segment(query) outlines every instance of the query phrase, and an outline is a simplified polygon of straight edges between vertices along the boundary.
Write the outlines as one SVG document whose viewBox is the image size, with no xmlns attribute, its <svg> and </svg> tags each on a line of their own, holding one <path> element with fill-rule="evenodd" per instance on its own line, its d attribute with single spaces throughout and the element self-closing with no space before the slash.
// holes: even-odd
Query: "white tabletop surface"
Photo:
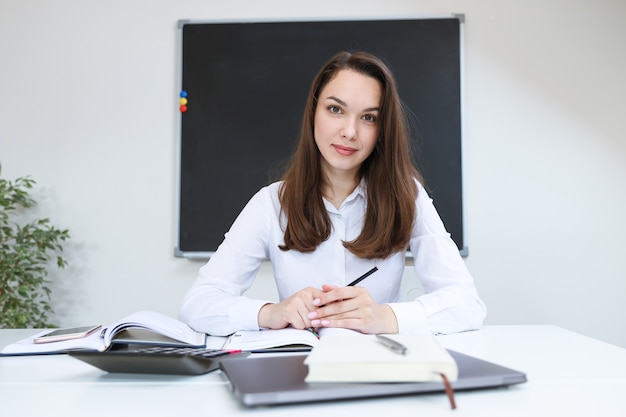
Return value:
<svg viewBox="0 0 626 417">
<path fill-rule="evenodd" d="M 376 416 L 479 416 L 483 417 L 540 416 L 588 416 L 609 417 L 626 416 L 626 349 L 605 343 L 553 326 L 486 326 L 483 330 L 439 337 L 443 346 L 525 372 L 529 378 L 527 383 L 501 389 L 456 393 L 457 410 L 451 410 L 444 394 L 437 394 L 246 409 L 232 397 L 220 372 L 193 377 L 148 375 L 109 374 L 66 355 L 0 357 L 0 416 L 175 416 L 188 415 L 229 416 L 233 415 L 318 417 L 343 415 L 363 417 Z M 0 330 L 0 347 L 34 333 L 34 330 Z"/>
</svg>

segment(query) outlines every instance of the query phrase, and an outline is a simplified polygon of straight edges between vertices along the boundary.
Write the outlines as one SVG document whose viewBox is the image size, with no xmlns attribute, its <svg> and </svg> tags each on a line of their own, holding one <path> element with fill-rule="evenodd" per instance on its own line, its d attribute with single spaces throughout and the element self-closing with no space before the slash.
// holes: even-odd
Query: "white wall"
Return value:
<svg viewBox="0 0 626 417">
<path fill-rule="evenodd" d="M 625 3 L 620 1 L 467 0 L 431 1 L 262 1 L 150 0 L 94 2 L 75 0 L 0 0 L 0 161 L 4 178 L 31 175 L 38 183 L 39 212 L 61 227 L 70 229 L 72 237 L 65 250 L 71 268 L 53 274 L 56 321 L 61 325 L 112 321 L 143 307 L 175 315 L 178 304 L 201 264 L 174 257 L 177 89 L 177 20 L 182 19 L 239 19 L 319 17 L 396 16 L 454 12 L 466 14 L 466 127 L 465 180 L 467 240 L 471 255 L 466 259 L 489 310 L 487 324 L 554 324 L 626 347 L 626 191 L 626 140 L 622 125 L 626 112 L 626 47 Z M 263 268 L 254 292 L 272 292 L 269 268 Z"/>
</svg>

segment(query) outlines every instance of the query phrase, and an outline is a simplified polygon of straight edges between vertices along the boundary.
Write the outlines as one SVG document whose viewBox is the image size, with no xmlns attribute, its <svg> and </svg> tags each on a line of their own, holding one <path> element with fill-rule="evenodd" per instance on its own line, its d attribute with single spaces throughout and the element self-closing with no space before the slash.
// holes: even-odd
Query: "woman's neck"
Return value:
<svg viewBox="0 0 626 417">
<path fill-rule="evenodd" d="M 334 205 L 338 209 L 345 200 L 356 188 L 360 181 L 358 177 L 353 175 L 347 176 L 339 176 L 335 175 L 331 176 L 327 174 L 325 183 L 322 188 L 324 197 Z"/>
</svg>

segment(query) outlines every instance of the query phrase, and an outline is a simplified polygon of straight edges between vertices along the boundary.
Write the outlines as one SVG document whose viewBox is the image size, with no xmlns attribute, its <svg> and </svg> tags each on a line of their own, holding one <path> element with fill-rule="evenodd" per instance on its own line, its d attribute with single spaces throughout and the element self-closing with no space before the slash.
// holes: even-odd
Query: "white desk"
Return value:
<svg viewBox="0 0 626 417">
<path fill-rule="evenodd" d="M 446 347 L 526 372 L 529 382 L 504 389 L 456 393 L 457 410 L 451 410 L 444 394 L 426 395 L 250 409 L 240 406 L 231 395 L 219 372 L 193 377 L 108 374 L 66 355 L 15 357 L 0 357 L 0 413 L 2 417 L 25 416 L 58 416 L 65 410 L 67 416 L 178 416 L 205 415 L 218 417 L 237 415 L 306 417 L 365 416 L 479 416 L 483 417 L 540 416 L 583 416 L 626 417 L 626 350 L 554 326 L 487 326 L 479 331 L 440 337 Z M 34 333 L 28 330 L 0 330 L 0 347 Z"/>
</svg>

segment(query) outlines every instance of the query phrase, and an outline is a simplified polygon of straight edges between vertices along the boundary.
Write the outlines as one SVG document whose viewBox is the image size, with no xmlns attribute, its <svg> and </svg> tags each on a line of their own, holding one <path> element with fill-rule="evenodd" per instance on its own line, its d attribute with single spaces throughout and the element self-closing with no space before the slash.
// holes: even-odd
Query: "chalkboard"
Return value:
<svg viewBox="0 0 626 417">
<path fill-rule="evenodd" d="M 461 95 L 463 15 L 386 20 L 217 22 L 180 21 L 180 90 L 186 101 L 180 111 L 178 193 L 176 256 L 206 258 L 215 251 L 235 218 L 253 194 L 263 186 L 279 178 L 288 159 L 295 147 L 307 93 L 316 71 L 338 51 L 367 51 L 383 59 L 395 73 L 401 98 L 409 110 L 415 159 L 436 207 L 462 255 L 466 254 L 463 229 Z"/>
</svg>

